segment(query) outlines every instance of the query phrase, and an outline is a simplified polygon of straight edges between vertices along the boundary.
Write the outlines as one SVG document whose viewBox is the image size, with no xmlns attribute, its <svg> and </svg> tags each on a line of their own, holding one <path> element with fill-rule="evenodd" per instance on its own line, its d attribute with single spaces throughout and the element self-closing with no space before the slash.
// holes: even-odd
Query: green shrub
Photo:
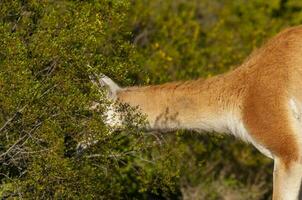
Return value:
<svg viewBox="0 0 302 200">
<path fill-rule="evenodd" d="M 89 77 L 93 73 L 104 73 L 122 85 L 163 83 L 167 81 L 189 79 L 200 77 L 209 77 L 232 69 L 239 65 L 250 52 L 284 27 L 302 23 L 301 2 L 292 0 L 246 1 L 238 0 L 230 1 L 210 0 L 206 1 L 190 0 L 143 0 L 135 1 L 125 0 L 73 1 L 5 0 L 0 2 L 0 182 L 0 197 L 11 199 L 17 198 L 34 199 L 188 199 L 218 199 L 230 197 L 240 199 L 266 199 L 270 197 L 272 185 L 272 162 L 261 155 L 253 148 L 226 136 L 213 136 L 181 131 L 173 134 L 146 133 L 131 126 L 119 131 L 112 132 L 103 124 L 103 112 L 108 104 L 104 97 L 104 93 L 92 84 Z M 89 110 L 93 101 L 100 102 L 99 110 Z M 79 148 L 80 144 L 91 143 L 86 149 Z M 129 114 L 129 109 L 125 108 L 125 114 Z"/>
</svg>

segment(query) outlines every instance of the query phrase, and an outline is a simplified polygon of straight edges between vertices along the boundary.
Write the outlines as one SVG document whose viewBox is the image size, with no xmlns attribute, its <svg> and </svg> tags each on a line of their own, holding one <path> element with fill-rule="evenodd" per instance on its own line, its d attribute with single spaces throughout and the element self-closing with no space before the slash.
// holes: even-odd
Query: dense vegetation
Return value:
<svg viewBox="0 0 302 200">
<path fill-rule="evenodd" d="M 155 84 L 173 80 L 181 80 L 212 76 L 229 70 L 239 65 L 250 52 L 284 27 L 300 24 L 302 20 L 302 2 L 291 0 L 246 1 L 242 0 L 139 0 L 51 1 L 29 0 L 1 0 L 0 5 L 0 180 L 0 199 L 22 198 L 27 199 L 269 199 L 272 187 L 272 162 L 258 153 L 254 148 L 229 136 L 212 135 L 181 131 L 169 134 L 155 133 L 145 133 L 128 124 L 124 129 L 113 132 L 104 125 L 102 113 L 108 103 L 104 97 L 104 93 L 91 83 L 89 76 L 96 73 L 103 73 L 111 77 L 121 85 L 148 84 Z M 94 100 L 102 104 L 100 109 L 91 111 L 89 107 Z M 137 120 L 127 108 L 122 108 L 129 119 Z"/>
</svg>

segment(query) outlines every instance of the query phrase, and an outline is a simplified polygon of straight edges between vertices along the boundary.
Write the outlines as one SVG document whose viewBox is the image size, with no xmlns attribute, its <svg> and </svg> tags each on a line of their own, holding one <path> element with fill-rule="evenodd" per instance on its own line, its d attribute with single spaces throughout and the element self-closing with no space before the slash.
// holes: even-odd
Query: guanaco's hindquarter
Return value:
<svg viewBox="0 0 302 200">
<path fill-rule="evenodd" d="M 294 200 L 298 199 L 302 176 L 302 45 L 302 25 L 284 30 L 270 40 L 261 48 L 255 51 L 235 70 L 205 80 L 201 79 L 182 82 L 175 82 L 152 86 L 120 88 L 107 77 L 100 78 L 100 82 L 110 88 L 111 96 L 114 100 L 134 106 L 138 106 L 141 112 L 146 115 L 149 123 L 149 128 L 155 130 L 165 130 L 188 129 L 199 131 L 213 131 L 233 134 L 247 142 L 251 143 L 265 155 L 273 159 L 275 164 L 274 169 L 273 200 Z M 110 108 L 108 123 L 112 123 L 116 120 L 110 119 L 113 112 Z"/>
</svg>

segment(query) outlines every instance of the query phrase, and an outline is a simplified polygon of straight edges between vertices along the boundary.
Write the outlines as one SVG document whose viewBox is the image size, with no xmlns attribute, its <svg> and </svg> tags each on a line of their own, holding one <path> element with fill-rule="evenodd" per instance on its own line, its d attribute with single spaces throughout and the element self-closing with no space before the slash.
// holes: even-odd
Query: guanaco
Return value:
<svg viewBox="0 0 302 200">
<path fill-rule="evenodd" d="M 299 198 L 300 187 L 302 178 L 302 25 L 284 30 L 271 39 L 262 47 L 256 50 L 238 67 L 232 71 L 206 79 L 167 83 L 160 85 L 121 88 L 108 77 L 102 76 L 98 81 L 109 89 L 111 99 L 118 102 L 125 103 L 139 108 L 141 112 L 147 116 L 149 129 L 158 130 L 166 130 L 187 129 L 199 131 L 212 131 L 232 134 L 241 139 L 252 144 L 265 155 L 274 160 L 273 185 L 273 200 L 295 200 Z M 117 125 L 118 121 L 115 116 L 119 115 L 110 107 L 107 114 L 107 123 L 112 126 Z"/>
</svg>

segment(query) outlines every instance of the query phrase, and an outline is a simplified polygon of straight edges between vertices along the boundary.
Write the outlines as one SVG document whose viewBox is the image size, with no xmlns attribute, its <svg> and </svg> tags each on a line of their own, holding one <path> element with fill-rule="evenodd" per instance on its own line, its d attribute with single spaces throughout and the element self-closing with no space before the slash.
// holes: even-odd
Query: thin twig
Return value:
<svg viewBox="0 0 302 200">
<path fill-rule="evenodd" d="M 15 112 L 15 114 L 5 122 L 3 126 L 0 128 L 0 132 L 2 132 L 11 121 L 15 119 L 15 117 L 19 114 L 17 113 L 21 113 L 27 106 L 28 105 L 23 106 L 22 108 Z"/>
<path fill-rule="evenodd" d="M 25 138 L 29 135 L 26 134 L 25 135 L 18 139 L 8 150 L 0 155 L 0 158 L 5 156 L 6 155 L 18 144 Z"/>
</svg>

